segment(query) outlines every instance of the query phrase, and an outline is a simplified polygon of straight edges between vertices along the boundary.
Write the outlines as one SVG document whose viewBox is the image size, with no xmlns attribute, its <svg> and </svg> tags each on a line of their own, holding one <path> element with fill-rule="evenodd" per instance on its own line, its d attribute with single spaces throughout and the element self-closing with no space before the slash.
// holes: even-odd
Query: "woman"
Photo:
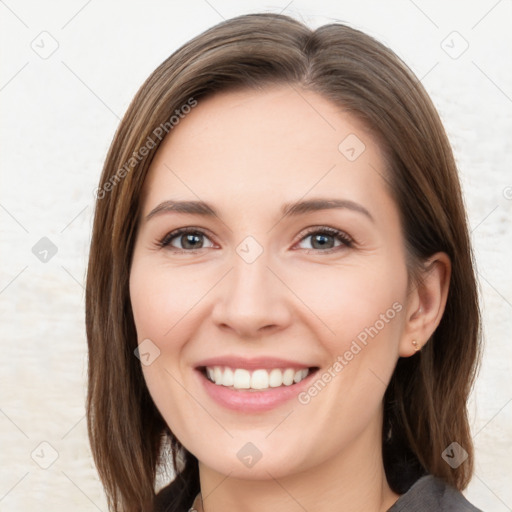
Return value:
<svg viewBox="0 0 512 512">
<path fill-rule="evenodd" d="M 473 455 L 466 403 L 479 358 L 480 319 L 470 243 L 455 161 L 438 114 L 421 84 L 393 52 L 367 35 L 339 23 L 312 30 L 285 15 L 251 14 L 225 21 L 185 44 L 155 70 L 135 96 L 114 138 L 100 179 L 88 270 L 86 308 L 89 355 L 88 426 L 92 450 L 112 511 L 331 510 L 477 510 L 461 496 L 472 475 Z M 176 476 L 155 496 L 155 477 L 171 458 Z"/>
</svg>

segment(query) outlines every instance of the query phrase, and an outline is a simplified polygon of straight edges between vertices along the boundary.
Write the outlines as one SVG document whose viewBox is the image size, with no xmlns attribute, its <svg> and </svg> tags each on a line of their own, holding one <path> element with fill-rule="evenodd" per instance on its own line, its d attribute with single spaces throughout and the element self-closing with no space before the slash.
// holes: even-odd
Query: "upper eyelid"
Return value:
<svg viewBox="0 0 512 512">
<path fill-rule="evenodd" d="M 204 235 L 211 239 L 213 238 L 212 242 L 215 242 L 215 236 L 210 235 L 209 231 L 203 228 L 187 227 L 182 228 L 178 228 L 167 233 L 159 242 L 162 243 L 169 239 L 168 246 L 171 240 L 181 235 L 191 233 L 199 233 Z"/>
</svg>

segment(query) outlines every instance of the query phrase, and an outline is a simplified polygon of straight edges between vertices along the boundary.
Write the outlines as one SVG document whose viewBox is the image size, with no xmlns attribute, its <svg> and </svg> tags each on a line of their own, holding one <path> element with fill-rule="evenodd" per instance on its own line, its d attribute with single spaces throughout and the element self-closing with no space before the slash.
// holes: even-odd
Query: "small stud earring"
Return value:
<svg viewBox="0 0 512 512">
<path fill-rule="evenodd" d="M 420 350 L 420 346 L 419 346 L 417 341 L 416 340 L 412 340 L 412 343 L 416 352 Z"/>
</svg>

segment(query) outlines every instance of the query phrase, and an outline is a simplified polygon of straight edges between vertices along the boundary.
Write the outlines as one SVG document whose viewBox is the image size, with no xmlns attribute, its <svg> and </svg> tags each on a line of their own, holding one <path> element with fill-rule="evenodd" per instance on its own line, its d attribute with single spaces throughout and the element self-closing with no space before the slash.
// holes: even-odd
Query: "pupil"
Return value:
<svg viewBox="0 0 512 512">
<path fill-rule="evenodd" d="M 182 241 L 185 240 L 183 247 L 188 248 L 194 248 L 200 240 L 201 234 L 189 234 L 182 235 Z M 319 234 L 313 237 L 313 247 L 317 242 L 319 247 L 324 248 L 328 244 L 327 239 L 333 237 L 330 235 Z"/>
<path fill-rule="evenodd" d="M 327 242 L 325 240 L 328 238 L 333 238 L 329 235 L 320 234 L 313 237 L 314 243 L 313 241 L 313 246 L 315 246 L 315 242 L 319 242 L 319 246 L 323 248 L 325 248 Z"/>
<path fill-rule="evenodd" d="M 192 234 L 188 233 L 190 234 L 186 234 L 182 237 L 182 241 L 184 237 L 186 242 L 183 245 L 183 247 L 188 248 L 192 248 L 192 249 L 196 248 L 193 244 L 193 242 L 198 242 L 201 235 L 197 234 Z"/>
</svg>

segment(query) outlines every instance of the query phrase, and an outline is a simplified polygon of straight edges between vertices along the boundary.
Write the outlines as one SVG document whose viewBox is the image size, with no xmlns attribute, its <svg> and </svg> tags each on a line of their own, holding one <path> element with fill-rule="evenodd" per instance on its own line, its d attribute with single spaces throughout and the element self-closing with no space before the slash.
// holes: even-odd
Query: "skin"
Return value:
<svg viewBox="0 0 512 512">
<path fill-rule="evenodd" d="M 217 94 L 204 100 L 174 128 L 161 145 L 151 165 L 141 198 L 141 215 L 131 268 L 130 294 L 139 343 L 148 338 L 160 349 L 160 356 L 142 370 L 151 396 L 175 436 L 199 459 L 201 488 L 206 512 L 255 511 L 385 511 L 399 498 L 387 485 L 381 455 L 382 398 L 398 358 L 415 354 L 412 339 L 423 345 L 437 327 L 445 307 L 451 264 L 445 253 L 434 254 L 420 284 L 413 285 L 409 280 L 399 213 L 383 178 L 387 173 L 384 157 L 376 142 L 361 122 L 318 94 L 286 86 L 273 86 L 261 91 L 241 91 Z M 396 303 L 402 308 L 307 405 L 293 399 L 272 410 L 257 414 L 234 412 L 217 404 L 203 390 L 194 367 L 203 358 L 231 354 L 249 357 L 272 356 L 309 362 L 325 373 L 365 328 L 371 326 Z M 365 208 L 373 218 L 345 207 L 282 217 L 281 204 L 314 198 L 348 199 Z M 170 211 L 146 217 L 161 202 L 171 200 L 203 200 L 214 206 L 219 215 L 210 218 Z M 176 228 L 200 228 L 206 232 L 190 250 L 186 237 L 174 237 L 171 246 L 161 247 L 158 242 Z M 339 229 L 354 240 L 350 246 L 327 234 L 326 249 L 315 243 L 315 231 L 306 234 L 306 227 Z M 355 134 L 366 146 L 358 158 L 351 162 L 337 147 L 350 134 Z M 250 264 L 237 254 L 238 245 L 250 234 L 264 251 Z M 253 443 L 263 455 L 253 467 L 245 467 L 236 454 L 247 442 Z"/>
</svg>

